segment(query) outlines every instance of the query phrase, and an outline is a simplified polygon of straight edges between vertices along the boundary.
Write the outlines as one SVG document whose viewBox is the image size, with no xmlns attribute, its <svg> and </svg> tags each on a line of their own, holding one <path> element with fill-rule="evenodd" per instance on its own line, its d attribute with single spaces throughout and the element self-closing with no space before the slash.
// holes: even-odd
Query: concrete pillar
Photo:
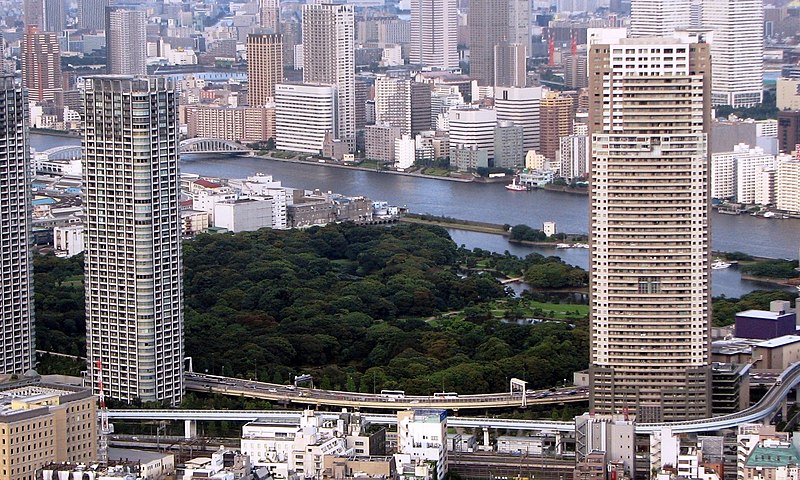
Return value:
<svg viewBox="0 0 800 480">
<path fill-rule="evenodd" d="M 784 422 L 788 422 L 789 419 L 787 418 L 788 414 L 788 399 L 784 399 L 784 400 L 781 405 L 781 413 L 782 417 L 781 417 Z"/>
<path fill-rule="evenodd" d="M 556 446 L 555 444 L 556 453 L 561 455 L 564 451 L 563 440 L 561 431 L 556 431 L 555 434 L 555 438 Z"/>
<path fill-rule="evenodd" d="M 490 443 L 489 428 L 487 427 L 483 427 L 483 443 L 485 447 L 490 447 Z"/>
<path fill-rule="evenodd" d="M 197 437 L 197 425 L 196 420 L 185 420 L 185 439 L 191 439 Z"/>
</svg>

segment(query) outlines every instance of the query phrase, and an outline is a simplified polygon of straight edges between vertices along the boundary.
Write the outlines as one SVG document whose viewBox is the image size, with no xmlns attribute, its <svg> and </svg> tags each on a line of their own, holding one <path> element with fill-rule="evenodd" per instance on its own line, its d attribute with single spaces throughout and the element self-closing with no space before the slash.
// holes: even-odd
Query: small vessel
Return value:
<svg viewBox="0 0 800 480">
<path fill-rule="evenodd" d="M 777 215 L 773 212 L 765 212 L 763 215 L 764 218 L 772 218 L 776 216 Z"/>
<path fill-rule="evenodd" d="M 589 244 L 581 243 L 576 243 L 572 245 L 575 248 L 580 248 L 587 249 L 589 248 Z"/>
<path fill-rule="evenodd" d="M 556 246 L 557 249 L 562 249 L 571 248 L 572 246 L 572 245 L 564 243 L 558 243 Z"/>
<path fill-rule="evenodd" d="M 517 183 L 517 178 L 515 177 L 512 182 L 512 183 L 505 186 L 506 189 L 513 191 L 526 191 L 527 187 L 524 185 Z"/>
<path fill-rule="evenodd" d="M 733 264 L 725 262 L 721 260 L 716 260 L 711 265 L 712 270 L 724 269 L 728 268 Z"/>
</svg>

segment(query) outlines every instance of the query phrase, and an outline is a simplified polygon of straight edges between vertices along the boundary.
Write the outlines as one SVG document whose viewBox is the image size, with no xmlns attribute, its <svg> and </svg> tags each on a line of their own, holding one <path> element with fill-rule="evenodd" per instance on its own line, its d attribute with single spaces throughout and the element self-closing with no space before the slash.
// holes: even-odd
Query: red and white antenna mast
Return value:
<svg viewBox="0 0 800 480">
<path fill-rule="evenodd" d="M 104 388 L 102 376 L 102 364 L 99 359 L 96 364 L 98 379 L 99 413 L 98 411 L 99 427 L 98 452 L 98 460 L 101 466 L 107 466 L 108 460 L 108 435 L 112 433 L 113 429 L 109 423 L 108 412 L 105 402 Z"/>
</svg>

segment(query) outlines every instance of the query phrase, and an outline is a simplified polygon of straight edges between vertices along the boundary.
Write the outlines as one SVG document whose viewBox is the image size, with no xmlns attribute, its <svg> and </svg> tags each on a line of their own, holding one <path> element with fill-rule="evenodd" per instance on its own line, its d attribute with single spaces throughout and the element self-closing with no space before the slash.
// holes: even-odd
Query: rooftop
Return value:
<svg viewBox="0 0 800 480">
<path fill-rule="evenodd" d="M 756 318 L 764 320 L 777 320 L 780 318 L 791 314 L 789 313 L 783 313 L 761 310 L 747 310 L 736 314 L 736 317 L 743 317 Z"/>
<path fill-rule="evenodd" d="M 776 348 L 800 342 L 800 336 L 794 335 L 786 335 L 761 342 L 755 345 L 756 347 L 767 348 Z"/>
<path fill-rule="evenodd" d="M 760 445 L 755 447 L 745 462 L 745 466 L 750 468 L 763 467 L 772 467 L 770 468 L 784 467 L 790 464 L 800 464 L 800 457 L 794 446 L 790 444 L 782 444 L 778 446 L 766 446 Z"/>
</svg>

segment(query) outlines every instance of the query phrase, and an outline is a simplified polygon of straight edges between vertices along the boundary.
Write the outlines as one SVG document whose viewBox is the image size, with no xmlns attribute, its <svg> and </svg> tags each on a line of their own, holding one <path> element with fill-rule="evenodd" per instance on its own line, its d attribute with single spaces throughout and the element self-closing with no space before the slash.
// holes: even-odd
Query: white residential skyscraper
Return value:
<svg viewBox="0 0 800 480">
<path fill-rule="evenodd" d="M 592 338 L 590 369 L 591 410 L 600 415 L 629 411 L 640 422 L 678 421 L 710 416 L 710 219 L 708 133 L 710 126 L 710 47 L 699 38 L 680 38 L 637 38 L 589 45 L 589 113 L 592 155 L 590 161 L 591 326 Z"/>
<path fill-rule="evenodd" d="M 146 61 L 147 57 L 146 26 L 146 16 L 144 11 L 121 7 L 106 7 L 106 27 L 107 63 L 107 73 L 123 75 L 143 75 L 147 74 Z"/>
<path fill-rule="evenodd" d="M 672 35 L 676 30 L 689 28 L 691 20 L 691 0 L 630 0 L 631 7 L 629 37 L 664 36 Z"/>
<path fill-rule="evenodd" d="M 35 344 L 31 248 L 31 184 L 28 141 L 27 99 L 21 86 L 12 74 L 2 74 L 0 78 L 0 174 L 0 218 L 2 225 L 0 232 L 0 275 L 3 287 L 0 293 L 0 374 L 21 374 L 34 367 Z"/>
<path fill-rule="evenodd" d="M 458 23 L 457 0 L 411 0 L 410 40 L 409 51 L 410 63 L 445 70 L 459 68 L 459 60 L 457 48 L 458 39 L 457 34 Z"/>
<path fill-rule="evenodd" d="M 87 354 L 91 375 L 91 384 L 97 388 L 98 372 L 95 362 L 102 361 L 102 377 L 106 395 L 129 402 L 134 400 L 180 402 L 183 392 L 183 309 L 181 243 L 181 222 L 178 205 L 179 195 L 178 147 L 179 139 L 177 96 L 172 84 L 165 78 L 108 75 L 87 78 L 84 87 L 85 126 L 83 141 L 84 159 L 83 172 L 85 220 L 85 292 L 87 335 Z"/>
<path fill-rule="evenodd" d="M 303 82 L 307 84 L 323 84 L 336 86 L 338 112 L 337 131 L 332 133 L 339 139 L 347 143 L 351 151 L 355 151 L 356 125 L 355 90 L 354 10 L 352 5 L 326 4 L 305 4 L 303 8 L 302 30 L 303 34 Z"/>
<path fill-rule="evenodd" d="M 764 9 L 763 0 L 702 0 L 702 26 L 713 31 L 711 43 L 712 67 L 712 105 L 730 105 L 735 108 L 752 106 L 761 103 L 763 97 L 764 43 L 763 35 Z"/>
</svg>

